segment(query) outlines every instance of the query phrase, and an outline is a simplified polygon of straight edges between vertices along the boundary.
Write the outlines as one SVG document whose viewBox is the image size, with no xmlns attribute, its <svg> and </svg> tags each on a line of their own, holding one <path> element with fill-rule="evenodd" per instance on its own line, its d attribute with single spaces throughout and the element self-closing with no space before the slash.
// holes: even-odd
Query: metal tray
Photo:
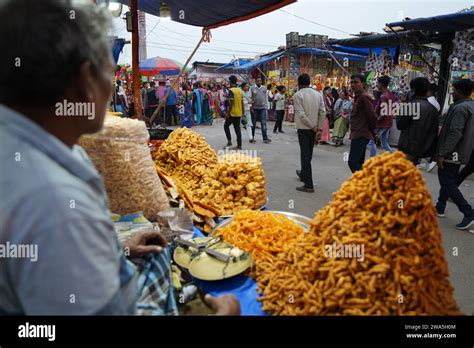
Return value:
<svg viewBox="0 0 474 348">
<path fill-rule="evenodd" d="M 308 233 L 310 226 L 312 219 L 302 215 L 289 212 L 277 211 L 268 211 L 270 210 L 264 212 L 284 215 L 298 224 L 303 227 L 304 231 Z M 209 236 L 213 236 L 215 232 L 219 229 L 224 227 L 231 223 L 233 220 L 233 216 L 219 223 L 218 224 L 218 225 L 213 228 L 209 234 Z"/>
</svg>

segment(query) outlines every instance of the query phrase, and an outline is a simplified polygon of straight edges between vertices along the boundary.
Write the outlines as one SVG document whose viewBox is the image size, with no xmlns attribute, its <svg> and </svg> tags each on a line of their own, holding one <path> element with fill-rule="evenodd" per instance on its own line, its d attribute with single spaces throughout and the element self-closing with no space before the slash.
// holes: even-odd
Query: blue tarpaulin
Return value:
<svg viewBox="0 0 474 348">
<path fill-rule="evenodd" d="M 234 67 L 235 72 L 236 71 L 245 71 L 247 72 L 252 70 L 262 64 L 268 63 L 269 62 L 281 56 L 287 52 L 287 51 L 283 50 L 272 54 L 270 55 L 264 56 L 258 59 L 249 62 L 238 67 Z"/>
<path fill-rule="evenodd" d="M 281 56 L 288 53 L 287 49 L 268 55 L 259 58 L 259 59 L 251 61 L 238 67 L 234 67 L 234 71 L 243 71 L 247 72 L 252 70 L 258 66 L 269 62 L 280 57 Z M 304 47 L 300 48 L 291 49 L 290 52 L 302 54 L 325 55 L 329 57 L 329 51 L 325 49 L 315 48 L 307 48 Z M 344 52 L 336 52 L 330 51 L 337 58 L 348 58 L 352 60 L 362 60 L 367 59 L 367 55 L 355 54 L 348 53 Z"/>
<path fill-rule="evenodd" d="M 474 11 L 468 11 L 466 12 L 462 12 L 423 18 L 419 18 L 396 22 L 389 23 L 386 25 L 393 28 L 396 27 L 401 27 L 405 30 L 418 30 L 430 32 L 448 32 L 465 30 L 474 27 Z"/>
<path fill-rule="evenodd" d="M 348 53 L 362 55 L 368 56 L 369 52 L 369 49 L 367 48 L 358 48 L 346 46 L 339 45 L 335 44 L 336 45 L 329 45 L 332 49 L 339 52 L 343 52 Z"/>
<path fill-rule="evenodd" d="M 350 53 L 334 51 L 331 51 L 325 49 L 317 48 L 310 48 L 302 47 L 304 48 L 300 48 L 292 49 L 291 52 L 294 52 L 302 54 L 307 54 L 320 55 L 329 56 L 329 51 L 332 55 L 337 58 L 347 58 L 353 60 L 362 60 L 367 59 L 367 55 L 354 54 Z"/>
<path fill-rule="evenodd" d="M 337 39 L 329 40 L 328 44 L 332 46 L 339 45 L 346 47 L 361 48 L 392 48 L 411 42 L 417 42 L 418 44 L 422 44 L 436 42 L 437 39 L 431 35 L 426 35 L 418 31 L 405 31 L 397 33 L 375 34 L 343 39 Z"/>
<path fill-rule="evenodd" d="M 185 24 L 209 28 L 213 28 L 228 24 L 253 18 L 275 10 L 287 5 L 297 0 L 231 0 L 219 1 L 213 0 L 168 0 L 166 2 L 170 10 L 171 20 Z M 138 9 L 152 15 L 159 16 L 161 6 L 164 0 L 138 0 Z M 130 0 L 112 0 L 129 6 Z"/>
<path fill-rule="evenodd" d="M 335 44 L 336 45 L 330 45 L 330 47 L 336 51 L 357 54 L 367 56 L 372 52 L 379 54 L 385 49 L 388 49 L 392 58 L 394 57 L 396 53 L 396 49 L 395 47 L 385 48 L 361 48 L 346 46 L 339 45 Z"/>
<path fill-rule="evenodd" d="M 117 64 L 119 57 L 120 54 L 125 44 L 125 39 L 114 39 L 113 48 L 113 56 L 116 64 Z"/>
<path fill-rule="evenodd" d="M 237 68 L 252 61 L 253 60 L 247 59 L 233 59 L 228 63 L 221 66 L 214 71 L 218 71 L 222 69 Z"/>
</svg>

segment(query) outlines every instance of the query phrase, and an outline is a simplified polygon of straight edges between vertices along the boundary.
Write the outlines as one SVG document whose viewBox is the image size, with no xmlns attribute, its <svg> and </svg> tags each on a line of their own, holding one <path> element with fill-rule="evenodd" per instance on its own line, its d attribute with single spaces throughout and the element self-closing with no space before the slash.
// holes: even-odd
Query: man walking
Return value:
<svg viewBox="0 0 474 348">
<path fill-rule="evenodd" d="M 285 133 L 282 129 L 283 120 L 285 112 L 285 86 L 278 86 L 277 88 L 277 92 L 274 97 L 275 103 L 276 117 L 276 121 L 274 126 L 273 133 L 277 133 L 277 131 L 281 133 Z"/>
<path fill-rule="evenodd" d="M 149 87 L 149 83 L 146 81 L 142 83 L 141 94 L 142 103 L 143 115 L 147 116 L 148 102 L 147 91 Z"/>
<path fill-rule="evenodd" d="M 311 163 L 315 139 L 319 139 L 321 135 L 326 112 L 322 95 L 310 87 L 310 78 L 308 74 L 301 74 L 298 78 L 299 91 L 293 97 L 295 116 L 295 120 L 300 148 L 301 170 L 295 171 L 304 185 L 295 189 L 304 192 L 314 192 L 312 176 L 312 170 Z"/>
<path fill-rule="evenodd" d="M 243 98 L 243 94 L 241 89 L 237 85 L 237 77 L 233 75 L 229 77 L 230 87 L 228 93 L 229 113 L 226 117 L 224 125 L 224 129 L 227 139 L 227 147 L 232 147 L 230 128 L 231 123 L 233 125 L 237 138 L 237 145 L 234 150 L 242 150 L 242 140 L 240 124 L 244 111 Z"/>
<path fill-rule="evenodd" d="M 390 146 L 388 141 L 389 133 L 393 123 L 393 114 L 392 112 L 393 108 L 397 102 L 395 95 L 387 88 L 391 80 L 389 76 L 384 75 L 377 79 L 377 86 L 378 90 L 381 94 L 376 106 L 375 111 L 378 118 L 376 122 L 376 132 L 381 141 L 382 146 L 387 152 L 393 153 L 394 151 Z M 373 138 L 369 141 L 370 151 L 370 157 L 373 157 L 377 155 L 375 139 Z"/>
<path fill-rule="evenodd" d="M 255 115 L 255 119 L 260 121 L 262 126 L 261 126 L 263 141 L 265 143 L 270 143 L 271 139 L 267 135 L 267 102 L 268 104 L 267 95 L 267 91 L 266 87 L 262 85 L 262 79 L 257 77 L 256 82 L 256 86 L 253 86 L 251 90 L 252 98 L 252 108 Z M 256 127 L 256 122 L 253 126 Z"/>
<path fill-rule="evenodd" d="M 148 107 L 146 111 L 146 116 L 149 120 L 150 124 L 150 126 L 153 126 L 154 120 L 152 116 L 155 111 L 159 105 L 159 100 L 156 95 L 156 85 L 154 81 L 150 82 L 150 87 L 147 91 L 147 101 L 148 101 L 147 105 Z"/>
<path fill-rule="evenodd" d="M 456 225 L 456 228 L 463 230 L 467 229 L 474 224 L 474 213 L 470 204 L 466 201 L 458 187 L 458 175 L 461 164 L 465 164 L 469 162 L 474 146 L 474 101 L 470 99 L 473 89 L 473 82 L 467 79 L 463 79 L 453 83 L 453 90 L 452 95 L 454 103 L 450 106 L 444 123 L 439 135 L 437 151 L 435 156 L 438 167 L 438 175 L 440 186 L 440 190 L 438 200 L 436 206 L 437 215 L 443 218 L 447 199 L 451 198 L 458 208 L 464 215 L 462 222 Z"/>
<path fill-rule="evenodd" d="M 171 88 L 171 83 L 168 79 L 166 82 L 165 93 L 165 97 L 168 93 L 168 91 L 170 91 L 166 101 L 165 114 L 165 124 L 169 126 L 176 125 L 178 124 L 176 117 L 176 94 L 175 90 Z"/>
<path fill-rule="evenodd" d="M 429 82 L 426 78 L 420 77 L 413 79 L 410 83 L 410 87 L 414 95 L 411 101 L 400 105 L 400 113 L 396 121 L 397 127 L 401 132 L 399 139 L 398 146 L 399 150 L 405 153 L 408 159 L 416 165 L 420 159 L 433 156 L 436 146 L 436 140 L 438 132 L 438 111 L 427 99 L 427 94 L 429 86 Z"/>
<path fill-rule="evenodd" d="M 351 88 L 355 96 L 354 107 L 350 123 L 351 134 L 350 135 L 351 142 L 348 163 L 350 169 L 353 173 L 361 169 L 365 159 L 366 147 L 370 140 L 374 136 L 377 118 L 372 106 L 372 102 L 370 98 L 367 94 L 364 87 L 365 77 L 361 74 L 355 74 L 351 76 Z"/>
</svg>

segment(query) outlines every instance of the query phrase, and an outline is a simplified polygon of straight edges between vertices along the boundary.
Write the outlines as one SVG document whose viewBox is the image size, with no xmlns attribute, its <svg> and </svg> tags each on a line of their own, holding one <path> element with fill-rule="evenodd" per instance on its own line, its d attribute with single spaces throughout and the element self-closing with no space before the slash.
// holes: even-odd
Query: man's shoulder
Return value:
<svg viewBox="0 0 474 348">
<path fill-rule="evenodd" d="M 365 93 L 361 95 L 357 98 L 357 100 L 356 104 L 362 105 L 371 104 L 372 102 L 372 98 L 367 94 Z"/>
<path fill-rule="evenodd" d="M 466 100 L 464 101 L 453 105 L 453 112 L 459 113 L 460 112 L 464 112 L 473 113 L 474 111 L 474 101 L 472 100 Z"/>
<path fill-rule="evenodd" d="M 4 193 L 0 204 L 5 210 L 21 208 L 25 201 L 36 200 L 34 211 L 42 210 L 46 215 L 53 211 L 62 211 L 69 212 L 69 205 L 73 202 L 81 202 L 82 207 L 88 207 L 92 210 L 97 210 L 97 199 L 99 195 L 84 181 L 74 175 L 40 151 L 27 143 L 19 143 L 13 139 L 10 143 L 12 148 L 8 146 L 0 148 L 0 160 L 4 163 L 11 162 L 11 166 L 4 170 L 0 178 L 0 191 Z M 18 162 L 11 158 L 13 149 L 18 150 Z M 82 149 L 74 149 L 80 152 Z M 29 213 L 25 211 L 26 216 Z"/>
<path fill-rule="evenodd" d="M 392 91 L 388 90 L 387 90 L 383 93 L 382 93 L 381 97 L 392 100 L 396 99 L 396 97 L 395 95 Z"/>
</svg>

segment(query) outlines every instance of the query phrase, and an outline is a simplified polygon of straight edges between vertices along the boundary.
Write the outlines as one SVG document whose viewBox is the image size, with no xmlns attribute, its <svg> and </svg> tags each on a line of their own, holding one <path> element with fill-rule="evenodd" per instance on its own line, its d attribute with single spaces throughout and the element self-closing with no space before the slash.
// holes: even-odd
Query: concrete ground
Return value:
<svg viewBox="0 0 474 348">
<path fill-rule="evenodd" d="M 250 144 L 246 131 L 242 129 L 244 150 L 256 150 L 258 155 L 263 160 L 269 198 L 269 209 L 295 212 L 312 218 L 315 212 L 322 208 L 332 199 L 332 195 L 351 174 L 347 165 L 345 153 L 349 151 L 348 141 L 344 146 L 336 148 L 330 145 L 319 145 L 315 147 L 312 164 L 315 187 L 315 193 L 305 193 L 294 190 L 301 185 L 294 171 L 300 167 L 298 140 L 294 126 L 290 123 L 284 125 L 285 134 L 272 134 L 274 122 L 269 122 L 269 136 L 273 141 L 269 144 L 262 143 L 261 131 L 257 129 L 256 144 Z M 440 219 L 443 246 L 448 263 L 451 282 L 455 290 L 455 297 L 460 308 L 465 314 L 474 315 L 474 227 L 472 233 L 457 230 L 454 226 L 462 220 L 462 215 L 453 203 L 449 203 L 446 210 L 446 218 Z M 220 118 L 211 126 L 194 127 L 193 130 L 203 135 L 212 147 L 217 150 L 222 149 L 226 142 L 223 126 L 223 122 Z M 436 169 L 429 173 L 423 172 L 433 199 L 436 199 L 439 188 Z M 474 178 L 470 177 L 463 184 L 461 188 L 467 201 L 474 203 Z M 231 127 L 233 143 L 236 146 L 235 133 Z M 457 247 L 457 257 L 454 251 Z"/>
</svg>

